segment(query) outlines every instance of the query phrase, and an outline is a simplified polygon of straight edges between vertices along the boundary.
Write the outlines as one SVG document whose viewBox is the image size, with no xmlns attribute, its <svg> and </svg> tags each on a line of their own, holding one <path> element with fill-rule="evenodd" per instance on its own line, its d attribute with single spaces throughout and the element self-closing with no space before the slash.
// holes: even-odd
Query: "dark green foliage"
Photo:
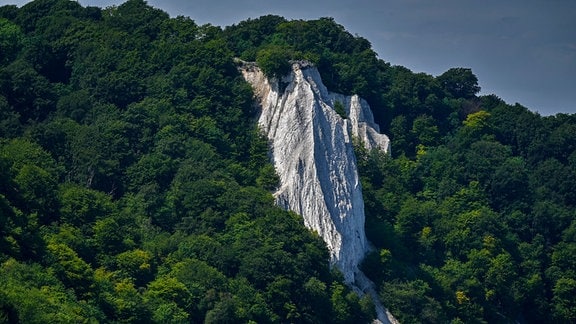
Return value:
<svg viewBox="0 0 576 324">
<path fill-rule="evenodd" d="M 469 99 L 474 97 L 480 90 L 477 77 L 472 72 L 470 68 L 452 68 L 447 71 L 438 77 L 437 79 L 445 91 L 451 96 L 455 98 L 460 98 Z"/>
<path fill-rule="evenodd" d="M 348 118 L 347 117 L 347 114 L 345 109 L 342 103 L 340 102 L 336 102 L 334 105 L 334 110 L 344 119 Z"/>
<path fill-rule="evenodd" d="M 271 192 L 278 186 L 278 177 L 268 159 L 268 142 L 256 129 L 251 89 L 235 68 L 234 57 L 257 62 L 270 77 L 288 74 L 291 59 L 306 59 L 317 66 L 329 90 L 367 98 L 382 129 L 392 137 L 392 156 L 356 147 L 365 202 L 367 235 L 376 249 L 368 255 L 362 269 L 374 280 L 383 301 L 401 322 L 575 322 L 576 242 L 576 116 L 561 114 L 544 118 L 517 104 L 510 106 L 494 95 L 478 97 L 478 80 L 469 68 L 454 68 L 437 77 L 391 65 L 377 58 L 366 39 L 352 35 L 330 18 L 291 21 L 270 15 L 228 27 L 200 26 L 186 17 L 173 18 L 139 0 L 101 10 L 65 0 L 35 0 L 22 7 L 0 6 L 0 287 L 0 322 L 259 322 L 359 323 L 374 318 L 372 302 L 354 295 L 328 267 L 328 252 L 320 238 L 306 230 L 299 216 L 275 208 Z M 335 110 L 344 118 L 343 108 L 336 103 Z"/>
<path fill-rule="evenodd" d="M 50 323 L 103 322 L 213 323 L 276 322 L 368 322 L 374 315 L 369 300 L 362 300 L 342 284 L 341 278 L 330 273 L 327 249 L 319 237 L 305 229 L 301 217 L 276 208 L 271 193 L 278 185 L 278 177 L 268 159 L 268 141 L 256 130 L 252 90 L 235 68 L 234 51 L 241 49 L 258 60 L 269 74 L 280 76 L 290 70 L 288 60 L 302 56 L 280 39 L 261 48 L 261 31 L 253 29 L 250 43 L 235 43 L 216 26 L 199 26 L 185 17 L 170 18 L 166 13 L 137 0 L 104 9 L 88 7 L 66 0 L 35 0 L 20 8 L 9 5 L 0 8 L 0 322 Z M 274 31 L 286 19 L 270 16 L 258 20 L 264 30 Z"/>
<path fill-rule="evenodd" d="M 10 62 L 16 57 L 23 44 L 24 36 L 19 26 L 15 24 L 4 18 L 0 18 L 0 48 L 2 49 L 2 53 L 0 55 L 0 65 Z"/>
<path fill-rule="evenodd" d="M 230 47 L 242 60 L 255 61 L 258 47 L 264 43 L 267 38 L 274 33 L 279 24 L 287 22 L 286 18 L 272 15 L 267 15 L 254 20 L 250 19 L 231 26 L 226 29 L 226 36 Z"/>
<path fill-rule="evenodd" d="M 267 76 L 272 77 L 280 78 L 288 74 L 291 70 L 291 66 L 289 62 L 292 58 L 289 47 L 281 46 L 270 46 L 263 49 L 258 52 L 256 58 L 256 62 L 258 65 Z"/>
<path fill-rule="evenodd" d="M 367 258 L 363 269 L 378 283 L 383 301 L 399 319 L 408 322 L 508 322 L 520 319 L 529 322 L 573 322 L 573 304 L 566 297 L 574 279 L 573 257 L 569 256 L 574 237 L 569 229 L 575 218 L 571 188 L 566 187 L 573 182 L 575 170 L 567 157 L 575 153 L 570 141 L 575 136 L 562 133 L 575 125 L 570 115 L 560 115 L 543 118 L 518 105 L 510 106 L 495 97 L 470 98 L 460 93 L 461 110 L 457 113 L 468 112 L 448 132 L 448 136 L 430 131 L 438 120 L 423 115 L 414 119 L 412 134 L 408 133 L 409 111 L 393 120 L 393 134 L 404 148 L 409 140 L 419 144 L 414 158 L 374 159 L 374 153 L 365 152 L 359 156 L 367 215 L 367 235 L 383 251 Z M 553 143 L 563 143 L 561 150 Z"/>
<path fill-rule="evenodd" d="M 21 122 L 34 121 L 41 121 L 56 109 L 56 95 L 54 85 L 47 79 L 41 75 L 32 67 L 30 63 L 23 60 L 17 59 L 0 71 L 0 93 L 5 97 L 7 102 L 19 116 Z"/>
<path fill-rule="evenodd" d="M 430 295 L 431 289 L 427 283 L 421 280 L 413 280 L 415 281 L 404 282 L 394 281 L 383 284 L 381 290 L 381 296 L 382 300 L 393 313 L 397 314 L 397 319 L 403 323 L 437 323 L 446 321 L 441 311 L 441 306 L 436 300 L 426 295 Z"/>
</svg>

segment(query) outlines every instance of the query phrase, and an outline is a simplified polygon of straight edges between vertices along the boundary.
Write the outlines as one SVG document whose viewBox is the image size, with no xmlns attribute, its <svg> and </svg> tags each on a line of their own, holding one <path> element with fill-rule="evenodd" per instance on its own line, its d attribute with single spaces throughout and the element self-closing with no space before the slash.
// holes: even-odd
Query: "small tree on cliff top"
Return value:
<svg viewBox="0 0 576 324">
<path fill-rule="evenodd" d="M 289 61 L 291 58 L 293 52 L 289 47 L 285 46 L 268 46 L 258 51 L 256 58 L 257 63 L 267 77 L 282 77 L 290 72 L 291 66 Z"/>
</svg>

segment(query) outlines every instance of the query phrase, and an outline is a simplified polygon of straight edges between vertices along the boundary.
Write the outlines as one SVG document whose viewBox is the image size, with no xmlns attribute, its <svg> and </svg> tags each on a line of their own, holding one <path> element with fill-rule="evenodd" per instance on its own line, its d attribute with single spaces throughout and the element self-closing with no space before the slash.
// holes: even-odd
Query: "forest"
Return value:
<svg viewBox="0 0 576 324">
<path fill-rule="evenodd" d="M 382 131 L 392 139 L 391 155 L 356 147 L 366 209 L 366 233 L 374 248 L 362 264 L 363 271 L 374 281 L 384 304 L 401 323 L 576 323 L 576 114 L 541 116 L 518 104 L 509 104 L 494 95 L 479 95 L 478 79 L 469 68 L 455 67 L 438 76 L 416 73 L 378 58 L 367 39 L 352 35 L 331 18 L 303 21 L 269 15 L 228 26 L 198 25 L 188 17 L 172 17 L 140 0 L 106 8 L 86 7 L 69 0 L 35 0 L 21 7 L 0 6 L 0 323 L 369 323 L 375 315 L 372 301 L 349 290 L 338 271 L 330 268 L 328 250 L 318 235 L 306 229 L 300 216 L 275 207 L 272 193 L 279 181 L 268 158 L 268 143 L 255 126 L 258 112 L 251 89 L 236 68 L 235 58 L 257 62 L 270 78 L 288 73 L 290 60 L 306 60 L 317 66 L 329 91 L 359 95 L 367 100 Z"/>
</svg>

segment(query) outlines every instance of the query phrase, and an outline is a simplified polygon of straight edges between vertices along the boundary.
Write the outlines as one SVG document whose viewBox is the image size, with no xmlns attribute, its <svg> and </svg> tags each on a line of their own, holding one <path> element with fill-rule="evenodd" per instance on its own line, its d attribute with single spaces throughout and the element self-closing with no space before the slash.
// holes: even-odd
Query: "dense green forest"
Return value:
<svg viewBox="0 0 576 324">
<path fill-rule="evenodd" d="M 172 17 L 140 0 L 130 0 L 119 6 L 107 8 L 85 7 L 69 0 L 36 0 L 20 8 L 9 5 L 0 8 L 0 323 L 120 322 L 209 323 L 269 322 L 352 323 L 368 322 L 375 315 L 371 300 L 359 297 L 345 286 L 340 275 L 328 267 L 328 253 L 322 240 L 305 228 L 299 216 L 275 207 L 271 193 L 278 181 L 268 157 L 268 144 L 256 128 L 252 90 L 237 71 L 234 57 L 257 62 L 270 77 L 287 73 L 290 59 L 306 59 L 317 66 L 329 90 L 366 97 L 383 132 L 392 138 L 392 156 L 356 147 L 366 206 L 367 236 L 376 248 L 361 265 L 366 274 L 375 282 L 383 302 L 402 323 L 576 322 L 576 115 L 539 116 L 518 104 L 509 105 L 495 96 L 479 96 L 478 80 L 469 68 L 453 68 L 436 77 L 391 65 L 378 58 L 368 40 L 352 35 L 330 18 L 305 21 L 266 16 L 227 27 L 200 26 L 187 17 Z"/>
</svg>

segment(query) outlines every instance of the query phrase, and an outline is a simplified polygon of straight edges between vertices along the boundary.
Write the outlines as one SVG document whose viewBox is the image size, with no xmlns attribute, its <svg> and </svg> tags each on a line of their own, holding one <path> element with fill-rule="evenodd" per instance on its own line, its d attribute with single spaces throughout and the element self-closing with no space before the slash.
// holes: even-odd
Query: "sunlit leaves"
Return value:
<svg viewBox="0 0 576 324">
<path fill-rule="evenodd" d="M 256 57 L 256 61 L 258 65 L 267 76 L 272 77 L 280 78 L 287 75 L 290 72 L 291 66 L 288 60 L 293 59 L 291 56 L 291 51 L 290 47 L 274 45 L 263 49 L 258 52 Z"/>
<path fill-rule="evenodd" d="M 8 20 L 4 18 L 0 18 L 0 47 L 2 50 L 0 54 L 0 66 L 4 65 L 4 64 L 13 60 L 16 56 L 22 45 L 24 36 L 22 32 L 18 26 L 12 23 Z"/>
</svg>

